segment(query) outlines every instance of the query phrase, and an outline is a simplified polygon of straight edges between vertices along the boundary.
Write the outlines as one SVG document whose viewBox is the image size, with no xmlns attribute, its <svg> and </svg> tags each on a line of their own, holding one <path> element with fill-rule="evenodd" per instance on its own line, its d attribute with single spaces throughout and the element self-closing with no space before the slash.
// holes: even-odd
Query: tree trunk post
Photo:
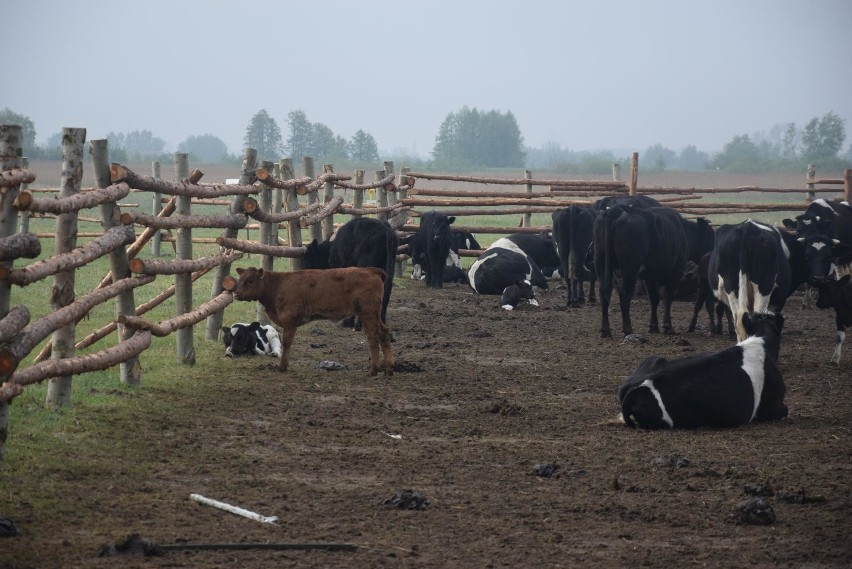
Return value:
<svg viewBox="0 0 852 569">
<path fill-rule="evenodd" d="M 620 165 L 621 164 L 616 162 L 612 164 L 612 177 L 613 181 L 618 182 L 620 182 L 621 170 Z"/>
<path fill-rule="evenodd" d="M 398 203 L 398 197 L 397 193 L 393 191 L 389 192 L 384 188 L 381 188 L 380 191 L 385 194 L 386 198 L 385 199 L 387 206 L 392 206 Z M 394 174 L 394 161 L 384 161 L 385 176 L 392 175 Z M 388 221 L 394 216 L 384 215 Z"/>
<path fill-rule="evenodd" d="M 153 235 L 151 243 L 152 245 L 152 255 L 158 258 L 161 254 L 161 233 L 158 229 Z M 152 211 L 152 215 L 157 216 L 162 210 L 162 194 L 158 192 L 153 193 Z M 161 166 L 159 161 L 152 161 L 152 177 L 159 180 L 161 176 Z"/>
<path fill-rule="evenodd" d="M 395 275 L 397 277 L 402 277 L 406 269 L 407 261 L 404 257 L 402 260 L 398 260 L 396 264 Z M 407 185 L 407 174 L 411 171 L 410 167 L 402 167 L 397 186 L 402 186 Z M 397 196 L 397 201 L 404 199 L 408 197 L 408 190 L 399 190 L 395 193 Z M 398 214 L 400 216 L 406 216 L 409 214 L 405 211 Z"/>
<path fill-rule="evenodd" d="M 257 154 L 256 149 L 245 148 L 239 181 L 239 185 L 252 185 L 255 180 L 254 172 L 256 168 Z M 210 315 L 206 322 L 206 340 L 218 340 L 225 312 L 221 310 Z M 230 273 L 231 263 L 224 263 L 218 267 L 214 277 L 211 289 L 211 299 L 218 297 L 223 290 L 222 284 L 225 277 Z M 243 206 L 246 196 L 236 195 L 232 200 L 230 207 L 230 214 L 243 213 Z M 238 236 L 238 229 L 226 228 L 223 232 L 223 237 L 234 239 Z"/>
<path fill-rule="evenodd" d="M 283 212 L 283 190 L 279 188 L 275 188 L 273 194 L 273 202 L 272 211 L 277 214 Z M 271 244 L 276 246 L 279 245 L 279 236 L 280 224 L 274 224 L 273 229 L 274 234 L 271 238 Z M 281 170 L 280 163 L 274 163 L 273 170 L 273 176 L 281 180 Z"/>
<path fill-rule="evenodd" d="M 522 227 L 529 227 L 532 225 L 531 220 L 531 213 L 524 213 L 523 216 Z M 526 194 L 532 196 L 533 191 L 533 187 L 531 183 L 526 183 Z M 532 174 L 530 170 L 524 170 L 524 178 L 527 180 L 532 180 Z"/>
<path fill-rule="evenodd" d="M 176 316 L 180 316 L 192 311 L 192 282 L 190 273 L 177 273 L 175 277 L 175 294 Z M 196 358 L 193 335 L 194 326 L 190 326 L 176 330 L 177 354 L 178 362 L 187 365 L 194 365 Z M 179 227 L 176 231 L 176 260 L 192 260 L 192 229 L 183 227 Z M 179 182 L 187 179 L 189 175 L 188 153 L 175 152 L 174 157 L 174 169 L 175 181 Z M 176 215 L 191 215 L 191 196 L 182 195 L 177 197 L 176 204 Z"/>
<path fill-rule="evenodd" d="M 298 247 L 302 245 L 301 227 L 298 220 L 287 221 L 288 237 L 288 245 L 291 247 Z M 299 209 L 298 195 L 295 189 L 287 189 L 285 192 L 285 207 L 287 212 L 295 211 Z M 279 161 L 281 172 L 281 179 L 286 180 L 295 179 L 295 173 L 291 157 Z M 298 271 L 304 269 L 304 262 L 302 258 L 289 258 L 290 271 Z"/>
<path fill-rule="evenodd" d="M 272 209 L 272 188 L 263 184 L 261 187 L 258 204 L 262 211 L 270 213 Z M 266 222 L 260 222 L 260 243 L 266 245 L 273 245 L 272 240 L 274 236 L 273 224 Z M 256 308 L 256 320 L 262 325 L 269 325 L 269 319 L 262 304 L 257 303 Z M 263 255 L 261 258 L 261 267 L 265 270 L 272 271 L 274 257 L 270 255 Z M 274 163 L 271 161 L 260 161 L 260 167 L 270 172 L 274 171 Z M 277 241 L 273 244 L 277 245 Z"/>
<path fill-rule="evenodd" d="M 844 172 L 844 188 L 845 200 L 848 204 L 852 204 L 852 169 L 846 169 Z"/>
<path fill-rule="evenodd" d="M 628 194 L 631 196 L 635 196 L 636 194 L 638 183 L 639 154 L 640 153 L 634 151 L 631 156 L 631 175 Z"/>
<path fill-rule="evenodd" d="M 322 226 L 323 240 L 329 240 L 334 232 L 334 223 L 333 214 L 330 214 L 322 220 L 321 224 Z M 334 181 L 326 181 L 323 188 L 324 194 L 324 203 L 327 203 L 334 198 Z M 333 164 L 325 164 L 323 167 L 323 173 L 333 173 Z"/>
<path fill-rule="evenodd" d="M 87 129 L 79 128 L 62 128 L 62 148 L 63 156 L 60 197 L 70 197 L 80 192 L 83 170 L 83 150 Z M 77 246 L 77 211 L 57 216 L 55 247 L 54 254 L 71 252 Z M 54 277 L 54 283 L 50 295 L 51 308 L 55 311 L 73 303 L 75 299 L 75 270 L 59 272 Z M 75 330 L 76 326 L 73 322 L 53 332 L 51 341 L 52 347 L 51 360 L 58 360 L 73 357 L 75 352 Z M 47 391 L 46 404 L 50 407 L 57 408 L 70 404 L 72 376 L 50 378 Z"/>
<path fill-rule="evenodd" d="M 30 212 L 26 210 L 19 213 L 19 225 L 18 232 L 23 234 L 29 232 Z M 21 168 L 27 169 L 29 165 L 29 161 L 27 157 L 22 157 L 21 162 Z M 27 182 L 20 185 L 20 191 L 24 191 L 28 189 L 29 185 Z"/>
<path fill-rule="evenodd" d="M 807 177 L 806 179 L 808 192 L 806 194 L 806 205 L 815 200 L 815 185 L 813 182 L 816 176 L 815 165 L 813 164 L 808 164 L 807 169 Z"/>
<path fill-rule="evenodd" d="M 0 172 L 20 167 L 22 160 L 22 127 L 18 125 L 0 125 Z M 19 186 L 0 188 L 0 237 L 5 237 L 13 235 L 17 220 L 16 216 L 17 210 L 12 204 L 19 192 Z M 9 419 L 9 401 L 1 401 L 0 406 L 0 463 L 5 459 L 5 443 L 8 437 Z M 5 281 L 0 283 L 0 319 L 9 314 L 11 298 L 11 284 Z M 13 260 L 1 263 L 5 266 L 12 268 Z"/>
<path fill-rule="evenodd" d="M 108 153 L 108 143 L 106 139 L 90 141 L 90 152 L 92 159 L 95 180 L 98 188 L 105 188 L 111 185 L 110 163 Z M 126 248 L 122 247 L 110 252 L 109 256 L 113 284 L 130 277 L 129 260 Z M 119 365 L 120 380 L 123 384 L 131 386 L 141 386 L 141 367 L 138 356 L 135 355 Z M 135 297 L 133 288 L 120 294 L 116 301 L 116 316 L 135 316 Z M 108 203 L 100 206 L 104 230 L 121 225 L 119 208 L 116 203 Z M 135 332 L 119 323 L 118 327 L 119 337 L 119 343 L 130 339 Z"/>
<path fill-rule="evenodd" d="M 388 206 L 388 196 L 386 190 L 382 187 L 377 189 L 377 204 L 379 208 L 384 208 Z M 385 178 L 387 174 L 385 170 L 379 170 L 375 173 L 377 181 Z M 377 215 L 377 219 L 384 221 L 388 221 L 388 216 L 387 212 L 379 212 Z"/>
<path fill-rule="evenodd" d="M 315 176 L 314 158 L 305 156 L 307 157 L 303 157 L 303 165 L 304 175 L 314 180 Z M 322 228 L 321 224 L 314 224 L 310 226 L 309 232 L 311 239 L 315 240 L 319 243 L 323 241 Z M 319 202 L 318 192 L 310 192 L 308 195 L 308 205 Z"/>
<path fill-rule="evenodd" d="M 359 209 L 363 207 L 364 194 L 364 190 L 358 189 L 353 191 L 353 209 Z M 356 170 L 354 173 L 354 184 L 357 185 L 363 184 L 364 176 L 365 173 L 364 170 Z M 361 217 L 361 214 L 357 214 L 352 217 Z"/>
</svg>

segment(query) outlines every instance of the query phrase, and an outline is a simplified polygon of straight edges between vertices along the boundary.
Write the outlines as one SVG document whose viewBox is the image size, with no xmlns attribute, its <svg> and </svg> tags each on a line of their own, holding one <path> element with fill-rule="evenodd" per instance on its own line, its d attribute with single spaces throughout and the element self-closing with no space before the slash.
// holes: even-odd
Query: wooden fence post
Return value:
<svg viewBox="0 0 852 569">
<path fill-rule="evenodd" d="M 86 128 L 62 128 L 62 148 L 63 156 L 61 182 L 59 197 L 70 197 L 80 192 L 83 170 L 83 147 L 86 135 Z M 74 212 L 57 215 L 56 233 L 54 254 L 68 253 L 77 247 L 77 222 L 78 212 Z M 72 269 L 55 274 L 50 296 L 51 308 L 55 311 L 73 303 L 75 299 L 75 271 Z M 52 335 L 52 347 L 51 360 L 57 360 L 73 357 L 75 350 L 75 332 L 76 324 L 72 322 L 54 331 Z M 72 376 L 54 377 L 49 380 L 46 399 L 47 406 L 56 408 L 70 403 Z"/>
<path fill-rule="evenodd" d="M 815 165 L 813 164 L 808 164 L 807 169 L 807 179 L 806 177 L 808 191 L 806 195 L 806 203 L 814 202 L 815 196 L 815 185 L 813 182 L 816 176 Z"/>
<path fill-rule="evenodd" d="M 407 263 L 406 258 L 396 263 L 395 276 L 400 277 L 405 273 Z M 407 175 L 411 169 L 410 167 L 403 167 L 400 174 L 398 186 L 407 185 Z M 408 197 L 408 190 L 398 190 L 398 201 Z M 397 215 L 408 217 L 408 212 L 404 211 Z"/>
<path fill-rule="evenodd" d="M 620 163 L 616 163 L 618 162 L 612 164 L 612 177 L 613 181 L 617 182 L 621 182 L 620 177 L 621 172 Z"/>
<path fill-rule="evenodd" d="M 264 184 L 261 187 L 258 203 L 261 210 L 266 213 L 270 213 L 272 208 L 272 188 Z M 273 224 L 268 222 L 260 222 L 260 243 L 264 245 L 277 245 L 277 242 L 271 243 L 274 235 L 273 228 Z M 268 325 L 270 321 L 262 304 L 256 303 L 256 320 L 262 325 Z M 261 266 L 264 270 L 273 271 L 273 255 L 263 255 L 261 258 Z M 274 171 L 274 163 L 271 161 L 260 161 L 260 167 L 270 172 Z"/>
<path fill-rule="evenodd" d="M 321 223 L 322 225 L 323 240 L 329 240 L 334 232 L 334 228 L 333 213 L 324 218 Z M 327 203 L 334 198 L 334 181 L 328 181 L 324 183 L 324 197 L 323 202 Z M 333 173 L 333 164 L 327 164 L 323 166 L 323 173 Z"/>
<path fill-rule="evenodd" d="M 111 184 L 111 174 L 107 139 L 90 141 L 90 151 L 97 188 L 108 188 Z M 110 252 L 109 257 L 113 284 L 130 277 L 129 260 L 126 248 L 121 247 Z M 136 386 L 141 385 L 141 368 L 138 355 L 134 355 L 119 365 L 120 380 L 124 385 Z M 132 288 L 118 295 L 116 302 L 116 316 L 135 316 L 135 296 Z M 119 208 L 115 202 L 100 205 L 103 229 L 107 230 L 121 225 Z M 129 340 L 136 332 L 119 323 L 118 328 L 120 342 Z"/>
<path fill-rule="evenodd" d="M 275 188 L 273 192 L 273 201 L 272 212 L 278 214 L 283 212 L 283 190 L 279 188 Z M 276 223 L 273 227 L 273 233 L 270 244 L 277 246 L 279 245 L 279 236 L 280 224 Z M 273 176 L 281 180 L 281 168 L 280 163 L 274 163 L 273 168 Z"/>
<path fill-rule="evenodd" d="M 19 212 L 19 225 L 18 232 L 23 234 L 29 232 L 30 212 L 27 210 Z M 22 157 L 21 162 L 21 168 L 27 169 L 29 165 L 29 161 L 27 157 Z M 20 185 L 20 191 L 24 191 L 28 189 L 29 185 L 27 182 Z"/>
<path fill-rule="evenodd" d="M 22 150 L 23 134 L 21 125 L 0 125 L 0 172 L 14 169 L 20 166 L 22 158 Z M 19 192 L 19 185 L 6 188 L 0 188 L 0 237 L 6 237 L 14 234 L 17 210 L 12 204 Z M 5 443 L 8 437 L 9 419 L 9 401 L 0 401 L 0 463 L 5 459 Z M 9 314 L 11 298 L 11 284 L 3 280 L 0 284 L 0 319 Z M 14 261 L 7 261 L 2 264 L 11 268 Z"/>
<path fill-rule="evenodd" d="M 852 205 L 852 169 L 846 169 L 844 173 L 844 186 L 845 200 L 848 204 Z"/>
<path fill-rule="evenodd" d="M 396 192 L 392 191 L 389 194 L 385 188 L 381 188 L 381 190 L 386 196 L 386 203 L 388 206 L 392 206 L 398 203 L 398 196 Z M 394 161 L 384 161 L 385 176 L 392 175 L 394 174 Z M 385 217 L 390 221 L 393 217 L 393 214 Z"/>
<path fill-rule="evenodd" d="M 380 208 L 386 208 L 388 205 L 388 198 L 386 190 L 383 188 L 377 188 L 377 206 Z M 385 170 L 379 170 L 375 173 L 377 181 L 385 178 L 387 174 Z M 384 221 L 388 221 L 388 215 L 386 211 L 377 213 L 377 219 Z"/>
<path fill-rule="evenodd" d="M 631 175 L 630 182 L 628 188 L 628 195 L 635 196 L 637 191 L 638 181 L 639 153 L 634 151 L 631 156 Z"/>
<path fill-rule="evenodd" d="M 302 245 L 301 228 L 298 219 L 287 222 L 288 234 L 288 245 L 291 247 L 298 247 Z M 295 211 L 299 209 L 298 195 L 295 189 L 286 189 L 284 197 L 286 212 Z M 291 158 L 287 158 L 280 160 L 281 176 L 282 180 L 296 179 Z M 290 271 L 298 271 L 304 269 L 304 262 L 302 258 L 291 257 L 289 261 Z"/>
<path fill-rule="evenodd" d="M 359 209 L 363 207 L 364 191 L 365 190 L 357 189 L 353 191 L 353 209 Z M 364 176 L 365 173 L 364 170 L 356 170 L 354 174 L 354 184 L 357 185 L 363 184 Z M 354 214 L 353 217 L 361 217 L 361 214 Z"/>
<path fill-rule="evenodd" d="M 303 165 L 304 175 L 312 179 L 312 181 L 315 177 L 314 161 L 312 157 L 303 157 Z M 309 232 L 311 239 L 315 240 L 319 243 L 323 241 L 322 230 L 322 224 L 314 224 L 310 226 Z M 308 195 L 308 204 L 310 205 L 318 202 L 319 200 L 318 192 L 310 192 Z"/>
<path fill-rule="evenodd" d="M 254 184 L 257 155 L 256 149 L 251 148 L 245 148 L 239 181 L 239 185 L 249 185 Z M 218 340 L 224 317 L 224 311 L 220 310 L 207 317 L 205 338 L 209 340 Z M 225 262 L 218 266 L 211 287 L 211 299 L 220 295 L 223 290 L 222 284 L 225 277 L 230 273 L 231 263 Z M 243 213 L 243 205 L 246 195 L 236 195 L 232 200 L 229 213 L 234 214 Z M 239 229 L 227 228 L 223 232 L 223 237 L 232 239 L 237 237 Z"/>
<path fill-rule="evenodd" d="M 531 227 L 531 213 L 524 213 L 523 215 L 522 226 L 525 227 Z M 524 169 L 524 178 L 527 180 L 532 180 L 532 175 L 531 170 Z M 531 183 L 526 183 L 526 194 L 531 196 L 533 192 L 533 187 Z"/>
<path fill-rule="evenodd" d="M 158 229 L 153 235 L 151 243 L 152 243 L 152 255 L 158 258 L 161 254 L 161 231 Z M 157 216 L 162 210 L 162 194 L 156 191 L 153 195 L 153 200 L 152 215 Z M 158 180 L 161 176 L 161 166 L 159 161 L 152 161 L 152 177 Z"/>
<path fill-rule="evenodd" d="M 176 273 L 175 278 L 175 293 L 176 317 L 192 311 L 192 286 L 191 273 Z M 188 365 L 194 365 L 196 358 L 193 335 L 194 326 L 190 326 L 176 330 L 177 356 L 177 362 Z M 188 227 L 181 227 L 176 230 L 176 260 L 192 260 L 192 230 Z M 175 182 L 185 181 L 189 176 L 188 153 L 175 152 L 174 157 L 174 166 Z M 191 215 L 191 197 L 186 195 L 177 196 L 176 205 L 176 215 Z"/>
</svg>

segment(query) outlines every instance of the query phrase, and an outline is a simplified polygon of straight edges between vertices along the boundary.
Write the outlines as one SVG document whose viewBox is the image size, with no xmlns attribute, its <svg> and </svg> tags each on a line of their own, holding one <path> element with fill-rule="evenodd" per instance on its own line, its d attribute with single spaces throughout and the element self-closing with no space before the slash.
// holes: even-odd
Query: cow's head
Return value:
<svg viewBox="0 0 852 569">
<path fill-rule="evenodd" d="M 852 246 L 842 243 L 836 239 L 831 239 L 826 234 L 820 233 L 798 238 L 798 241 L 803 244 L 808 272 L 808 283 L 817 286 L 833 278 L 836 264 L 846 264 L 852 254 Z"/>
<path fill-rule="evenodd" d="M 780 349 L 781 334 L 784 324 L 784 317 L 780 312 L 776 313 L 767 312 L 765 313 L 747 313 L 743 315 L 743 323 L 747 336 L 755 336 L 763 338 L 767 355 L 772 361 L 777 362 Z"/>
<path fill-rule="evenodd" d="M 816 215 L 807 212 L 797 216 L 793 219 L 787 218 L 783 219 L 782 223 L 785 228 L 795 231 L 796 235 L 800 237 L 807 237 L 819 234 L 834 235 L 834 223 L 831 218 L 823 215 Z"/>
<path fill-rule="evenodd" d="M 235 299 L 248 301 L 255 300 L 259 300 L 263 292 L 264 285 L 263 281 L 264 269 L 252 267 L 247 269 L 237 268 L 236 270 L 239 276 L 238 284 L 235 290 L 233 291 Z"/>
<path fill-rule="evenodd" d="M 852 276 L 847 274 L 838 280 L 834 279 L 830 279 L 821 284 L 817 287 L 818 291 L 818 295 L 816 303 L 817 307 L 822 309 L 831 308 L 839 305 L 842 299 L 843 289 L 849 286 L 850 280 Z"/>
<path fill-rule="evenodd" d="M 224 334 L 223 338 L 226 348 L 225 355 L 229 357 L 255 353 L 255 348 L 257 344 L 257 331 L 260 323 L 255 322 L 248 326 L 238 325 L 227 328 L 223 327 Z"/>
<path fill-rule="evenodd" d="M 455 216 L 447 216 L 444 214 L 436 211 L 435 214 L 431 217 L 430 238 L 436 241 L 446 240 L 448 245 L 451 241 L 451 233 L 450 226 L 455 220 Z"/>
</svg>

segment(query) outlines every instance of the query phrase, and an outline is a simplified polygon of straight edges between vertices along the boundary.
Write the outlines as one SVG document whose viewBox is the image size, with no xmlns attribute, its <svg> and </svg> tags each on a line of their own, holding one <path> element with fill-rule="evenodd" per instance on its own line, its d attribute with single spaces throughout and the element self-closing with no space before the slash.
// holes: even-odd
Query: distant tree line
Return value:
<svg viewBox="0 0 852 569">
<path fill-rule="evenodd" d="M 613 151 L 573 151 L 551 141 L 540 148 L 526 147 L 517 122 L 512 112 L 484 111 L 464 106 L 459 110 L 448 114 L 440 125 L 429 161 L 415 156 L 402 156 L 407 165 L 438 169 L 493 168 L 534 168 L 580 175 L 610 173 L 613 162 L 628 165 L 629 157 L 616 155 Z M 753 172 L 804 169 L 810 162 L 822 169 L 842 169 L 852 165 L 852 144 L 841 154 L 846 138 L 846 121 L 831 111 L 823 116 L 811 118 L 801 129 L 794 123 L 777 124 L 767 132 L 735 135 L 719 152 L 711 155 L 689 144 L 677 152 L 658 143 L 640 152 L 641 168 L 655 170 L 716 170 L 736 172 Z M 244 144 L 257 149 L 259 159 L 275 160 L 288 155 L 298 164 L 304 156 L 311 156 L 322 163 L 363 165 L 379 161 L 379 149 L 374 137 L 361 128 L 347 139 L 335 133 L 326 124 L 310 121 L 303 110 L 288 112 L 285 133 L 264 108 L 251 117 L 245 131 Z M 148 130 L 127 132 L 109 132 L 110 156 L 118 161 L 171 160 L 165 141 Z M 28 117 L 5 107 L 0 112 L 0 124 L 20 124 L 23 128 L 24 154 L 30 158 L 61 159 L 61 133 L 54 133 L 41 145 L 37 145 L 35 123 Z M 178 151 L 189 153 L 193 160 L 203 163 L 239 163 L 240 155 L 230 154 L 223 140 L 210 133 L 188 137 L 178 145 Z"/>
</svg>

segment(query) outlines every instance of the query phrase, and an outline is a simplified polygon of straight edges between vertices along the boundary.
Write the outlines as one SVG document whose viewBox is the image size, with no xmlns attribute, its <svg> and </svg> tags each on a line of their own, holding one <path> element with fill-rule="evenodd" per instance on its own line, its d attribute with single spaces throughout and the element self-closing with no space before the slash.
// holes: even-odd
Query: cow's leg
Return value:
<svg viewBox="0 0 852 569">
<path fill-rule="evenodd" d="M 694 332 L 696 327 L 697 323 L 698 316 L 701 310 L 705 303 L 705 300 L 699 296 L 693 307 L 693 312 L 692 316 L 688 325 L 687 332 L 690 333 Z M 712 315 L 711 313 L 711 320 L 710 329 L 713 330 Z"/>
<path fill-rule="evenodd" d="M 659 285 L 654 279 L 645 279 L 645 285 L 650 307 L 649 330 L 650 333 L 659 333 L 658 308 L 660 299 L 659 290 Z"/>
<path fill-rule="evenodd" d="M 608 291 L 605 286 L 605 279 L 601 279 L 599 286 L 599 292 L 601 312 L 601 321 L 600 338 L 612 338 L 608 313 L 611 297 L 611 287 Z"/>
<path fill-rule="evenodd" d="M 588 302 L 591 304 L 596 302 L 595 287 L 596 281 L 593 277 L 589 281 L 590 284 L 589 289 L 589 295 Z"/>
<path fill-rule="evenodd" d="M 578 289 L 578 280 L 574 278 L 570 279 L 569 294 L 569 306 L 573 308 L 578 308 L 579 306 L 578 298 L 579 294 Z"/>
<path fill-rule="evenodd" d="M 282 327 L 281 340 L 282 347 L 281 348 L 281 357 L 279 361 L 278 369 L 283 372 L 287 371 L 289 360 L 289 352 L 296 333 L 296 326 L 291 326 L 287 327 Z"/>
<path fill-rule="evenodd" d="M 676 285 L 669 284 L 665 287 L 664 302 L 663 333 L 666 335 L 674 335 L 676 333 L 672 325 L 671 309 L 674 299 Z"/>
<path fill-rule="evenodd" d="M 619 298 L 622 315 L 623 331 L 624 337 L 633 333 L 632 324 L 630 317 L 630 305 L 635 289 L 638 275 L 624 271 L 622 274 L 621 285 L 619 289 Z"/>
<path fill-rule="evenodd" d="M 384 372 L 386 376 L 393 376 L 394 372 L 394 360 L 391 345 L 392 335 L 388 326 L 387 326 L 382 322 L 378 322 L 378 337 L 384 359 Z"/>
<path fill-rule="evenodd" d="M 845 327 L 841 320 L 839 313 L 836 317 L 836 334 L 835 347 L 831 359 L 831 363 L 839 365 L 841 357 L 842 346 L 845 340 Z"/>
</svg>

